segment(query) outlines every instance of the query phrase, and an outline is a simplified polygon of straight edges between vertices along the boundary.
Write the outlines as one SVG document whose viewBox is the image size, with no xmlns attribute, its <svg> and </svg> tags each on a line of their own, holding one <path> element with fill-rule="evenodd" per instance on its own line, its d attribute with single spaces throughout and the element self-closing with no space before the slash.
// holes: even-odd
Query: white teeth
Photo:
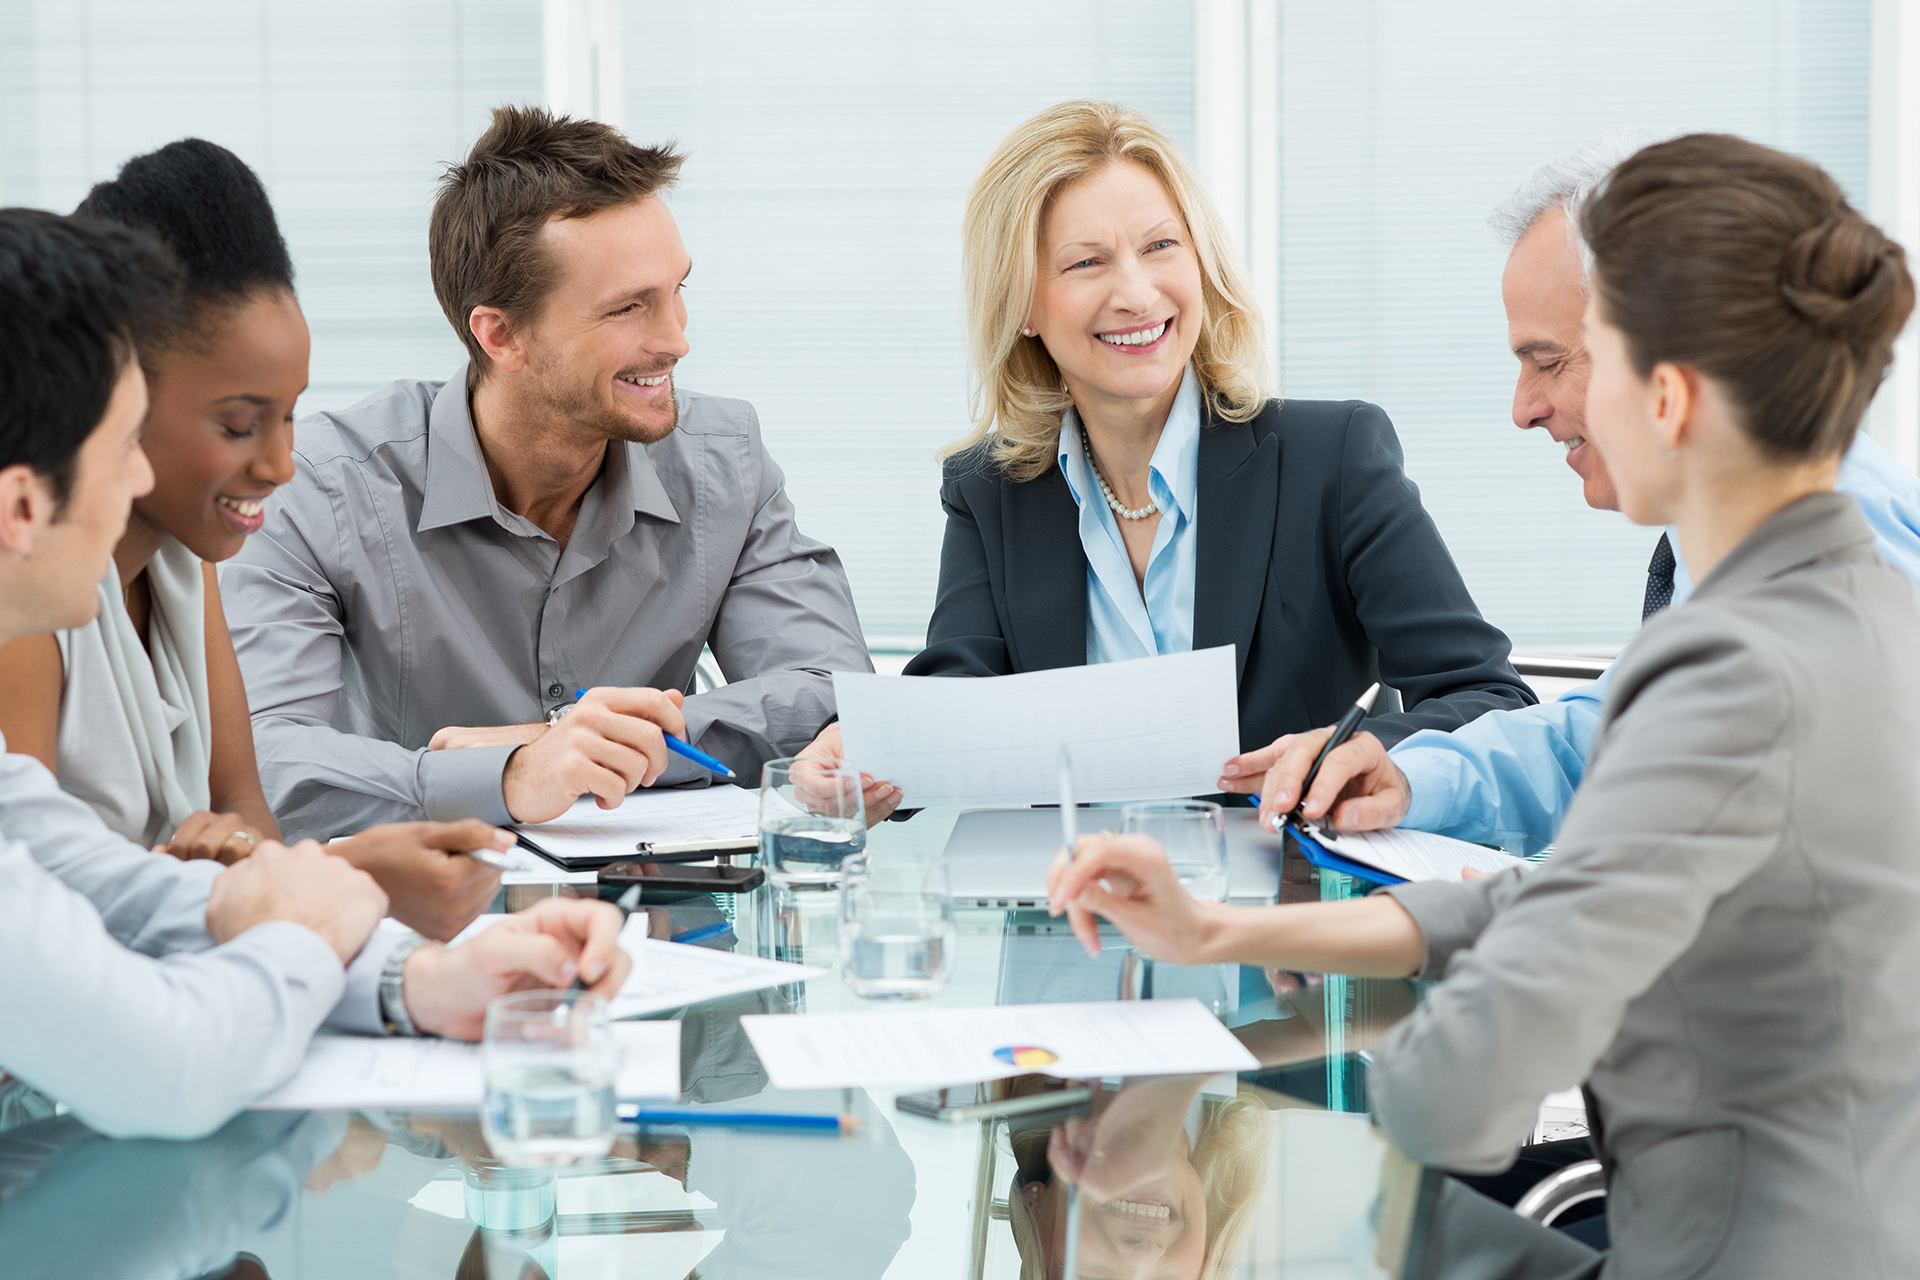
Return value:
<svg viewBox="0 0 1920 1280">
<path fill-rule="evenodd" d="M 1170 1221 L 1172 1217 L 1172 1207 L 1166 1204 L 1148 1201 L 1117 1200 L 1109 1202 L 1102 1206 L 1105 1211 L 1114 1215 L 1144 1221 Z"/>
<path fill-rule="evenodd" d="M 1104 334 L 1096 335 L 1102 341 L 1110 345 L 1123 346 L 1132 346 L 1149 345 L 1158 340 L 1165 332 L 1169 322 L 1162 322 L 1153 328 L 1125 334 L 1114 335 Z"/>
<path fill-rule="evenodd" d="M 652 377 L 642 378 L 626 375 L 619 375 L 619 379 L 633 385 L 645 387 L 651 387 L 658 386 L 666 382 L 669 375 L 664 373 Z"/>
<path fill-rule="evenodd" d="M 236 500 L 222 496 L 217 498 L 218 503 L 245 517 L 252 517 L 261 513 L 264 504 L 262 500 Z"/>
<path fill-rule="evenodd" d="M 1568 453 L 1585 443 L 1584 437 L 1575 435 L 1567 438 L 1563 443 Z"/>
</svg>

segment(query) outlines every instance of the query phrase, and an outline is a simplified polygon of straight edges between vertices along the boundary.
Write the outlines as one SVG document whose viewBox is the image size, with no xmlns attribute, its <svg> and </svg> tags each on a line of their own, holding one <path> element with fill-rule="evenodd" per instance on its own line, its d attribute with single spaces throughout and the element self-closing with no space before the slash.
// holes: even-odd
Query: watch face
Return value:
<svg viewBox="0 0 1920 1280">
<path fill-rule="evenodd" d="M 559 704 L 549 708 L 546 713 L 546 723 L 550 726 L 554 725 L 572 709 L 572 704 Z"/>
</svg>

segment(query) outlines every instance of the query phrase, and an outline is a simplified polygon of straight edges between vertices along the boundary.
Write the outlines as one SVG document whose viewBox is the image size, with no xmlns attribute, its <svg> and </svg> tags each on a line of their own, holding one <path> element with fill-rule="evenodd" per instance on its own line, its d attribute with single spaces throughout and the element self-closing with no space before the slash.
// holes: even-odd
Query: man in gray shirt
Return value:
<svg viewBox="0 0 1920 1280">
<path fill-rule="evenodd" d="M 552 898 L 457 947 L 438 947 L 379 924 L 388 900 L 370 876 L 308 841 L 290 848 L 268 841 L 232 868 L 152 852 L 117 836 L 31 756 L 6 753 L 0 740 L 0 1088 L 0 1112 L 19 1091 L 11 1076 L 69 1104 L 87 1124 L 113 1135 L 203 1135 L 288 1077 L 321 1023 L 362 1031 L 434 1032 L 477 1039 L 487 1000 L 510 989 L 588 979 L 610 994 L 629 966 L 615 942 L 621 915 L 608 903 Z M 0 211 L 0 643 L 89 621 L 134 499 L 151 489 L 154 475 L 140 447 L 148 394 L 135 350 L 176 293 L 176 270 L 151 240 L 125 228 L 14 208 Z"/>
<path fill-rule="evenodd" d="M 398 818 L 475 816 L 495 822 L 551 819 L 588 792 L 610 808 L 636 786 L 704 779 L 706 772 L 665 751 L 662 733 L 677 734 L 726 762 L 751 786 L 764 759 L 799 752 L 833 718 L 832 670 L 871 670 L 846 578 L 832 548 L 803 536 L 749 404 L 676 389 L 671 372 L 688 350 L 683 286 L 691 265 L 661 193 L 682 162 L 672 150 L 637 148 L 608 126 L 509 106 L 443 180 L 431 220 L 430 255 L 436 292 L 470 359 L 448 382 L 401 381 L 345 411 L 320 414 L 299 425 L 296 478 L 268 504 L 265 527 L 223 571 L 222 588 L 251 704 L 262 783 L 285 830 L 316 836 Z M 684 698 L 703 646 L 710 646 L 731 684 Z"/>
</svg>

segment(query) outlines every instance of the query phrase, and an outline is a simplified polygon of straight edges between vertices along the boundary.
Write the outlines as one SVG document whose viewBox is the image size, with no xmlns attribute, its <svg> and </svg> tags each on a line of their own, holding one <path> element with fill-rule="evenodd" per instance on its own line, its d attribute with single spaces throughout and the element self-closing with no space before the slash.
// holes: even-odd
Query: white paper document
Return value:
<svg viewBox="0 0 1920 1280">
<path fill-rule="evenodd" d="M 784 1089 L 927 1085 L 980 1081 L 1036 1072 L 1067 1078 L 1209 1074 L 1257 1069 L 1257 1059 L 1200 1003 L 1192 998 L 921 1011 L 889 1014 L 749 1015 L 740 1020 L 774 1086 Z"/>
<path fill-rule="evenodd" d="M 757 838 L 759 795 L 730 784 L 711 787 L 637 792 L 628 796 L 618 809 L 602 810 L 591 795 L 575 803 L 567 813 L 549 822 L 525 825 L 519 829 L 543 850 L 557 858 L 615 860 L 640 857 L 639 846 Z"/>
<path fill-rule="evenodd" d="M 1496 874 L 1517 866 L 1532 865 L 1528 861 L 1496 849 L 1427 832 L 1402 828 L 1376 831 L 1335 833 L 1313 826 L 1305 836 L 1329 851 L 1409 881 L 1440 880 L 1459 881 L 1463 867 Z"/>
<path fill-rule="evenodd" d="M 597 884 L 599 875 L 598 869 L 570 871 L 518 845 L 496 854 L 496 861 L 502 865 L 502 885 Z"/>
<path fill-rule="evenodd" d="M 696 945 L 675 943 L 647 937 L 645 915 L 632 916 L 621 936 L 621 944 L 634 960 L 633 972 L 609 1006 L 613 1017 L 636 1017 L 671 1010 L 702 1001 L 808 980 L 829 973 L 828 969 L 793 964 Z"/>
<path fill-rule="evenodd" d="M 258 1110 L 336 1110 L 370 1108 L 464 1108 L 480 1106 L 486 1089 L 480 1045 L 474 1043 L 432 1038 L 395 1038 L 324 1034 L 315 1038 L 294 1077 L 254 1105 Z M 680 1025 L 674 1022 L 616 1023 L 611 1029 L 621 1053 L 615 1094 L 622 1099 L 677 1098 L 680 1087 Z"/>
<path fill-rule="evenodd" d="M 1239 751 L 1234 647 L 1221 646 L 1195 652 L 986 678 L 907 677 L 838 672 L 833 676 L 846 758 L 853 766 L 901 786 L 906 806 L 1034 804 L 1058 801 L 1058 750 L 1070 749 L 1076 798 L 1088 802 L 1182 797 L 1215 792 L 1222 765 Z"/>
</svg>

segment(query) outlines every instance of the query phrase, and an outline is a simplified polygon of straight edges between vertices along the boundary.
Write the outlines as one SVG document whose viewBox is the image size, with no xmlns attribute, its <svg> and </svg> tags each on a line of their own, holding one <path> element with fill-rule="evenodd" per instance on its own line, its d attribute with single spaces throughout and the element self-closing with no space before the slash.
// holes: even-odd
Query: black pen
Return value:
<svg viewBox="0 0 1920 1280">
<path fill-rule="evenodd" d="M 1315 758 L 1302 783 L 1299 799 L 1290 816 L 1298 817 L 1320 769 L 1329 755 L 1350 738 L 1362 719 L 1370 714 L 1381 687 L 1376 681 L 1363 693 L 1337 723 L 1327 741 Z"/>
<path fill-rule="evenodd" d="M 622 927 L 639 904 L 641 895 L 641 886 L 635 883 L 613 903 L 620 912 Z M 586 990 L 588 986 L 583 977 L 577 975 L 573 985 L 573 990 Z"/>
</svg>

